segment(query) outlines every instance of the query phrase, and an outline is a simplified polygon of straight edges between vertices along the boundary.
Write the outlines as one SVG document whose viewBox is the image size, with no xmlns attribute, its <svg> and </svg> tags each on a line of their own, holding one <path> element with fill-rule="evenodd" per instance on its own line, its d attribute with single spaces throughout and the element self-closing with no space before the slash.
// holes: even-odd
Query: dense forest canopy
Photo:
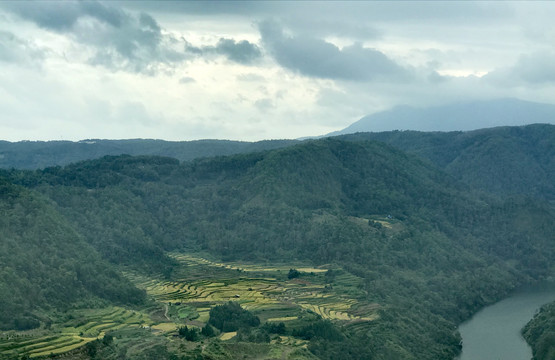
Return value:
<svg viewBox="0 0 555 360">
<path fill-rule="evenodd" d="M 478 189 L 502 195 L 512 195 L 516 194 L 533 195 L 551 200 L 555 200 L 555 183 L 551 174 L 555 172 L 555 163 L 553 159 L 555 155 L 555 125 L 542 124 L 524 126 L 502 127 L 463 132 L 439 132 L 393 131 L 374 133 L 361 133 L 338 136 L 339 139 L 354 141 L 377 140 L 428 160 L 458 180 Z M 157 140 L 136 139 L 132 140 L 86 140 L 78 142 L 61 141 L 37 142 L 19 142 L 15 143 L 0 141 L 0 168 L 34 169 L 67 164 L 79 161 L 97 158 L 108 155 L 151 155 L 172 157 L 182 161 L 189 161 L 200 158 L 268 150 L 289 146 L 300 143 L 294 140 L 282 140 L 262 141 L 253 143 L 221 140 L 211 140 L 172 142 Z"/>
<path fill-rule="evenodd" d="M 523 330 L 523 335 L 527 341 L 532 346 L 533 354 L 533 360 L 547 360 L 555 358 L 555 301 L 542 307 L 539 312 L 535 314 L 534 318 L 527 324 Z"/>
<path fill-rule="evenodd" d="M 553 201 L 555 197 L 555 180 L 552 175 L 555 171 L 555 125 L 536 124 L 519 127 L 501 127 L 465 132 L 434 132 L 396 131 L 377 133 L 360 133 L 341 136 L 337 138 L 354 141 L 371 140 L 382 141 L 403 150 L 429 160 L 460 181 L 466 183 L 475 188 L 501 195 L 531 195 Z"/>
<path fill-rule="evenodd" d="M 117 270 L 103 259 L 92 246 L 86 243 L 83 238 L 51 204 L 48 199 L 37 193 L 9 183 L 5 179 L 0 179 L 0 227 L 2 231 L 0 245 L 1 274 L 0 279 L 0 329 L 4 330 L 12 328 L 24 330 L 38 326 L 42 318 L 37 315 L 36 309 L 51 310 L 63 310 L 75 304 L 85 304 L 92 306 L 109 302 L 124 304 L 137 304 L 145 301 L 145 294 L 121 276 Z"/>
</svg>

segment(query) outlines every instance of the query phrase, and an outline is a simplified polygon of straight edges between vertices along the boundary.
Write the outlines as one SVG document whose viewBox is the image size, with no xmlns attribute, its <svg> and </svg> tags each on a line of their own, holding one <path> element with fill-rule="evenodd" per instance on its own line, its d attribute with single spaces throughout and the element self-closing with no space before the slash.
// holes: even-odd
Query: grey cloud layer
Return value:
<svg viewBox="0 0 555 360">
<path fill-rule="evenodd" d="M 41 49 L 28 41 L 20 38 L 9 32 L 4 31 L 0 31 L 0 62 L 23 64 L 35 64 L 41 61 L 45 56 L 46 50 Z"/>
<path fill-rule="evenodd" d="M 279 64 L 284 67 L 308 76 L 323 78 L 358 81 L 381 80 L 407 80 L 410 76 L 409 72 L 382 53 L 374 49 L 365 48 L 357 44 L 340 49 L 335 45 L 320 39 L 300 36 L 294 37 L 286 36 L 278 23 L 266 21 L 259 24 L 259 28 L 263 43 Z"/>
<path fill-rule="evenodd" d="M 114 69 L 121 69 L 139 72 L 151 72 L 161 64 L 170 64 L 184 60 L 186 56 L 172 47 L 176 40 L 169 36 L 163 35 L 160 27 L 154 18 L 147 14 L 142 13 L 137 16 L 120 9 L 94 2 L 48 2 L 34 1 L 32 2 L 12 2 L 3 4 L 4 8 L 8 9 L 22 18 L 33 22 L 44 29 L 71 36 L 78 42 L 93 47 L 96 52 L 89 61 L 92 65 L 100 65 Z"/>
<path fill-rule="evenodd" d="M 236 42 L 234 39 L 220 38 L 218 42 L 215 46 L 208 46 L 196 47 L 189 44 L 186 45 L 185 50 L 189 53 L 196 55 L 208 55 L 215 54 L 224 56 L 231 61 L 243 64 L 250 64 L 262 56 L 260 49 L 257 45 L 245 40 L 243 40 Z"/>
<path fill-rule="evenodd" d="M 6 2 L 2 4 L 3 7 L 17 14 L 23 18 L 34 22 L 41 27 L 48 29 L 62 32 L 71 30 L 78 20 L 84 16 L 89 16 L 103 22 L 110 24 L 115 27 L 120 27 L 127 16 L 122 10 L 110 7 L 106 7 L 99 3 L 95 2 L 53 2 L 31 1 L 29 2 Z"/>
<path fill-rule="evenodd" d="M 516 63 L 512 67 L 498 69 L 487 74 L 483 79 L 498 85 L 505 86 L 513 86 L 532 85 L 537 86 L 555 84 L 555 51 L 549 52 L 540 52 L 532 54 L 522 55 Z"/>
<path fill-rule="evenodd" d="M 513 16 L 515 12 L 509 4 L 503 4 L 499 2 L 461 1 L 347 1 L 338 3 L 334 1 L 255 1 L 159 1 L 155 2 L 141 1 L 121 1 L 115 2 L 123 6 L 150 12 L 155 11 L 188 14 L 193 14 L 201 16 L 226 15 L 253 16 L 266 17 L 270 14 L 282 18 L 295 18 L 294 14 L 301 14 L 298 18 L 305 22 L 308 14 L 313 19 L 321 19 L 328 22 L 340 23 L 392 21 L 404 22 L 409 21 L 442 22 L 449 23 L 467 23 L 470 18 L 475 22 L 482 22 L 487 23 Z"/>
<path fill-rule="evenodd" d="M 70 36 L 79 43 L 91 46 L 94 50 L 94 54 L 89 60 L 90 64 L 111 69 L 153 74 L 163 68 L 171 68 L 193 57 L 205 55 L 221 55 L 236 63 L 249 64 L 261 56 L 260 48 L 245 40 L 239 41 L 223 38 L 214 46 L 207 46 L 200 48 L 194 48 L 185 41 L 164 33 L 156 20 L 148 14 L 142 12 L 137 15 L 122 9 L 96 2 L 36 2 L 5 3 L 1 6 L 22 18 L 33 22 L 41 28 Z M 9 55 L 9 49 L 4 52 L 4 58 L 18 56 L 15 54 Z"/>
</svg>

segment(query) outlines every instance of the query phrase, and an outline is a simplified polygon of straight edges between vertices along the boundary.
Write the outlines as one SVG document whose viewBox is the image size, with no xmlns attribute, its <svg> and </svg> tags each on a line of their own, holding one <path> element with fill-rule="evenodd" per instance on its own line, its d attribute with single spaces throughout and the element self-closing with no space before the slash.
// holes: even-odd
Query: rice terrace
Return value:
<svg viewBox="0 0 555 360">
<path fill-rule="evenodd" d="M 144 289 L 151 300 L 147 306 L 135 309 L 127 309 L 113 306 L 99 309 L 74 310 L 57 317 L 58 321 L 44 329 L 21 332 L 12 331 L 4 333 L 0 339 L 0 359 L 54 357 L 71 351 L 78 352 L 88 343 L 103 338 L 107 333 L 115 334 L 116 341 L 121 341 L 117 334 L 127 331 L 143 334 L 143 347 L 153 346 L 161 339 L 175 341 L 179 328 L 184 326 L 199 330 L 208 323 L 210 310 L 214 307 L 232 301 L 256 315 L 262 324 L 283 324 L 289 328 L 300 327 L 317 319 L 330 320 L 337 324 L 364 332 L 372 321 L 377 319 L 378 304 L 361 304 L 356 299 L 361 297 L 360 279 L 337 266 L 325 266 L 313 268 L 305 264 L 273 264 L 224 263 L 204 257 L 172 252 L 171 256 L 180 263 L 170 280 L 128 272 L 124 274 L 139 288 Z M 252 353 L 252 346 L 260 348 L 255 358 L 314 358 L 306 349 L 307 341 L 295 336 L 273 335 L 269 344 L 248 344 L 245 352 Z M 235 354 L 241 353 L 240 341 L 236 340 L 237 331 L 222 332 L 212 341 L 215 345 L 202 345 L 208 352 L 216 346 Z"/>
</svg>

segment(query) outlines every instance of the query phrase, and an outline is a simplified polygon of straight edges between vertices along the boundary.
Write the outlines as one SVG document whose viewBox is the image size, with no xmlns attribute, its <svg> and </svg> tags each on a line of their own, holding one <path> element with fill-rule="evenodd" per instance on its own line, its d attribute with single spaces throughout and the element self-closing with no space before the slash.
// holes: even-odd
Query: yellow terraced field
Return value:
<svg viewBox="0 0 555 360">
<path fill-rule="evenodd" d="M 239 270 L 249 272 L 271 272 L 284 271 L 286 272 L 293 267 L 302 272 L 312 273 L 322 273 L 328 270 L 324 268 L 304 267 L 300 267 L 293 265 L 270 266 L 250 264 L 228 263 L 213 262 L 209 260 L 200 257 L 196 257 L 188 254 L 174 254 L 169 255 L 175 259 L 190 264 L 202 264 L 232 270 Z"/>
<path fill-rule="evenodd" d="M 237 335 L 237 332 L 225 332 L 221 334 L 219 338 L 224 341 L 226 340 L 230 340 L 231 339 Z"/>
<path fill-rule="evenodd" d="M 296 320 L 299 318 L 296 316 L 290 316 L 288 317 L 282 317 L 270 318 L 266 320 L 269 322 L 280 322 Z"/>
<path fill-rule="evenodd" d="M 152 329 L 161 331 L 166 332 L 171 332 L 176 330 L 178 326 L 177 324 L 173 323 L 159 323 L 161 324 L 152 325 L 151 327 Z"/>
<path fill-rule="evenodd" d="M 290 280 L 285 286 L 272 277 L 261 279 L 241 279 L 232 283 L 206 279 L 189 283 L 177 282 L 157 287 L 151 284 L 147 291 L 164 299 L 168 299 L 172 297 L 177 300 L 178 295 L 185 302 L 210 302 L 219 303 L 231 300 L 239 302 L 244 308 L 254 311 L 274 306 L 279 303 L 294 303 L 327 319 L 348 321 L 353 320 L 371 321 L 376 318 L 373 312 L 366 314 L 351 314 L 351 307 L 357 304 L 357 300 L 340 297 L 333 293 L 324 293 L 324 284 L 308 284 L 303 280 Z M 171 254 L 174 258 L 190 267 L 195 266 L 201 266 L 249 272 L 287 272 L 293 267 L 302 272 L 320 274 L 328 270 L 324 268 L 282 265 L 276 266 L 217 262 L 187 254 Z"/>
</svg>

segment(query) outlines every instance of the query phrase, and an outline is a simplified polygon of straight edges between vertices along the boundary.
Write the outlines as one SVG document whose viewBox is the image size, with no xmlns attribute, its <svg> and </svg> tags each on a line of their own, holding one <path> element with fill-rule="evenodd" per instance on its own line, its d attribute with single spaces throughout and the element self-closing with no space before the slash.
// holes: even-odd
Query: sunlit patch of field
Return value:
<svg viewBox="0 0 555 360">
<path fill-rule="evenodd" d="M 159 323 L 161 324 L 156 324 L 151 326 L 151 327 L 153 330 L 157 330 L 165 332 L 172 332 L 177 330 L 178 326 L 177 324 L 173 323 Z"/>
<path fill-rule="evenodd" d="M 236 336 L 237 334 L 237 332 L 235 331 L 233 332 L 226 332 L 222 333 L 219 337 L 219 339 L 225 341 L 225 340 L 229 340 Z"/>
<path fill-rule="evenodd" d="M 73 335 L 60 334 L 55 336 L 48 336 L 22 340 L 20 339 L 12 339 L 2 340 L 0 343 L 0 358 L 5 359 L 15 359 L 19 358 L 19 355 L 28 355 L 32 357 L 47 355 L 51 353 L 59 353 L 68 351 L 83 345 L 94 339 L 88 339 Z"/>
<path fill-rule="evenodd" d="M 288 321 L 297 320 L 298 318 L 298 316 L 288 316 L 284 317 L 280 317 L 272 318 L 267 319 L 268 322 L 284 322 Z"/>
<path fill-rule="evenodd" d="M 294 268 L 301 272 L 312 273 L 323 273 L 328 270 L 325 268 L 308 267 L 297 264 L 288 265 L 272 266 L 255 264 L 235 263 L 234 262 L 228 263 L 214 262 L 200 257 L 196 257 L 188 254 L 179 254 L 173 253 L 169 255 L 179 261 L 189 264 L 196 264 L 205 265 L 238 271 L 262 273 L 267 272 L 271 273 L 276 272 L 288 272 L 290 268 Z"/>
<path fill-rule="evenodd" d="M 208 309 L 204 311 L 197 311 L 199 312 L 199 316 L 197 320 L 200 322 L 207 323 L 209 319 L 209 309 Z"/>
</svg>

